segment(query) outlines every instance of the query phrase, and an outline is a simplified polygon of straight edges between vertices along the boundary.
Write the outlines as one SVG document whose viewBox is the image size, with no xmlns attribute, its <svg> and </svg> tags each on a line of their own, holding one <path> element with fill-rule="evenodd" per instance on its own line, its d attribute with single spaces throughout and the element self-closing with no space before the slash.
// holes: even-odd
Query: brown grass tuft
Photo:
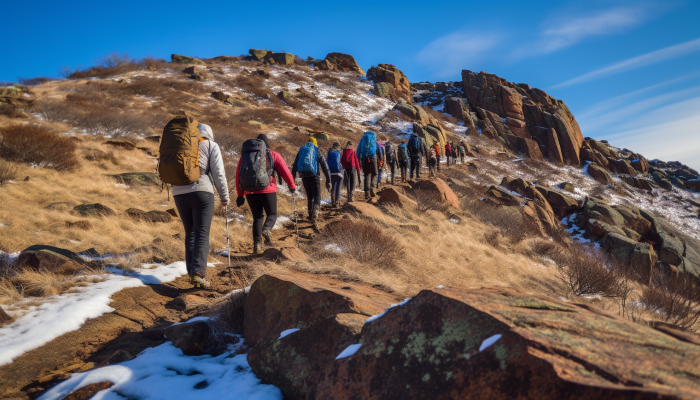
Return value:
<svg viewBox="0 0 700 400">
<path fill-rule="evenodd" d="M 79 165 L 75 154 L 76 148 L 75 142 L 69 137 L 58 134 L 46 128 L 35 125 L 14 125 L 0 129 L 0 156 L 8 160 L 62 171 L 73 169 Z"/>
<path fill-rule="evenodd" d="M 18 169 L 17 166 L 9 162 L 0 159 L 0 186 L 2 186 L 5 182 L 10 181 L 16 178 Z"/>
<path fill-rule="evenodd" d="M 403 258 L 404 250 L 402 246 L 393 236 L 373 222 L 351 219 L 343 219 L 326 226 L 323 233 L 323 241 L 324 249 L 328 254 L 330 248 L 337 248 L 342 252 L 349 255 L 355 260 L 372 268 L 383 269 L 394 269 L 397 262 Z"/>
</svg>

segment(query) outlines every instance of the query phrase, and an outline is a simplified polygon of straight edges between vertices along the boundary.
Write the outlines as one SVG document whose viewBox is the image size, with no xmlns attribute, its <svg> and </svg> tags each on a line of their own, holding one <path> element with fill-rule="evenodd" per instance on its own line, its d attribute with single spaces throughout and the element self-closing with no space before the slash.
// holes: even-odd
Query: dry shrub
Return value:
<svg viewBox="0 0 700 400">
<path fill-rule="evenodd" d="M 469 209 L 478 220 L 484 224 L 493 226 L 501 230 L 502 234 L 513 243 L 517 243 L 528 237 L 539 235 L 539 232 L 532 223 L 526 220 L 517 208 L 495 206 L 478 201 Z"/>
<path fill-rule="evenodd" d="M 66 291 L 71 286 L 68 280 L 50 272 L 44 271 L 25 270 L 19 273 L 10 280 L 16 287 L 21 288 L 24 295 L 34 297 L 45 297 L 57 295 Z"/>
<path fill-rule="evenodd" d="M 575 296 L 599 296 L 611 298 L 615 298 L 620 297 L 621 293 L 619 274 L 613 269 L 607 267 L 607 259 L 600 253 L 588 246 L 577 244 L 572 246 L 570 251 L 552 254 L 552 259 L 557 263 L 559 276 L 562 281 Z"/>
<path fill-rule="evenodd" d="M 334 246 L 357 261 L 373 268 L 384 269 L 395 269 L 398 262 L 404 258 L 404 249 L 398 240 L 374 223 L 366 220 L 343 219 L 327 225 L 324 229 L 322 243 L 325 249 Z"/>
<path fill-rule="evenodd" d="M 3 115 L 9 118 L 26 118 L 27 116 L 21 109 L 14 105 L 5 103 L 0 103 L 0 115 Z"/>
<path fill-rule="evenodd" d="M 24 297 L 23 292 L 18 288 L 13 285 L 10 281 L 6 279 L 0 278 L 0 304 L 7 304 L 16 302 L 21 301 Z"/>
<path fill-rule="evenodd" d="M 78 161 L 75 153 L 76 149 L 76 144 L 70 137 L 56 133 L 44 127 L 35 125 L 14 125 L 0 129 L 0 156 L 8 160 L 62 171 L 72 169 L 78 166 Z"/>
<path fill-rule="evenodd" d="M 100 64 L 84 70 L 75 69 L 72 73 L 69 67 L 62 73 L 69 79 L 101 78 L 105 78 L 130 72 L 147 69 L 152 70 L 162 69 L 167 63 L 165 60 L 148 57 L 141 60 L 136 60 L 132 59 L 126 54 L 111 53 L 95 61 Z"/>
<path fill-rule="evenodd" d="M 27 78 L 19 77 L 18 79 L 19 83 L 25 86 L 37 86 L 47 82 L 53 81 L 57 80 L 55 78 L 47 77 L 41 77 Z"/>
<path fill-rule="evenodd" d="M 0 159 L 0 186 L 2 186 L 5 182 L 10 181 L 16 178 L 18 170 L 17 166 L 9 162 Z"/>
<path fill-rule="evenodd" d="M 652 284 L 644 288 L 638 302 L 643 303 L 645 308 L 655 312 L 662 317 L 663 322 L 675 324 L 685 329 L 690 329 L 700 318 L 700 292 L 695 282 L 688 279 L 679 278 L 659 273 L 652 279 Z"/>
<path fill-rule="evenodd" d="M 255 95 L 257 98 L 270 99 L 272 100 L 273 104 L 281 104 L 274 93 L 266 87 L 265 82 L 267 78 L 254 72 L 253 74 L 244 75 L 242 74 L 235 77 L 230 84 L 231 86 L 240 88 Z"/>
<path fill-rule="evenodd" d="M 98 161 L 96 162 L 108 161 L 115 165 L 119 165 L 119 162 L 114 153 L 110 151 L 108 153 L 98 149 L 89 149 L 84 152 L 84 158 L 89 161 Z"/>
</svg>

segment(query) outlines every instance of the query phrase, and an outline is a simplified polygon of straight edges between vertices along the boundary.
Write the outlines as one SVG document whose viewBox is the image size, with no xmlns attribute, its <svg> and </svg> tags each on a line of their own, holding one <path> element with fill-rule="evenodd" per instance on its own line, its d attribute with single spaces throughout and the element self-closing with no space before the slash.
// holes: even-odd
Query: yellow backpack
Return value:
<svg viewBox="0 0 700 400">
<path fill-rule="evenodd" d="M 199 136 L 198 121 L 190 116 L 180 115 L 168 122 L 164 129 L 160 144 L 159 155 L 158 172 L 161 180 L 165 183 L 177 186 L 189 184 L 198 181 L 200 177 L 199 158 L 199 141 L 202 140 Z"/>
</svg>

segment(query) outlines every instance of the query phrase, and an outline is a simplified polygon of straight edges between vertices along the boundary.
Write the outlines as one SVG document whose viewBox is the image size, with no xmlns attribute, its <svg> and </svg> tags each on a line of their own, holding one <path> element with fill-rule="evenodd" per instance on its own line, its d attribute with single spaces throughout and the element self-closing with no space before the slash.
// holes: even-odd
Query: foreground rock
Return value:
<svg viewBox="0 0 700 400">
<path fill-rule="evenodd" d="M 700 347 L 625 320 L 547 298 L 512 291 L 484 289 L 472 291 L 448 289 L 423 291 L 403 306 L 390 309 L 382 318 L 364 325 L 359 343 L 361 347 L 354 355 L 330 362 L 316 381 L 313 398 L 360 398 L 451 399 L 455 398 L 488 399 L 508 398 L 543 399 L 696 398 L 700 393 L 700 382 L 694 377 L 699 371 Z"/>
<path fill-rule="evenodd" d="M 692 334 L 679 335 L 675 330 L 655 329 L 585 307 L 506 289 L 461 290 L 449 288 L 422 291 L 415 297 L 368 320 L 366 315 L 392 300 L 390 295 L 361 286 L 337 282 L 322 277 L 293 272 L 284 276 L 265 275 L 253 284 L 245 308 L 245 333 L 254 347 L 247 356 L 252 369 L 263 381 L 278 386 L 288 399 L 458 399 L 693 399 L 700 395 L 700 345 L 700 338 Z"/>
<path fill-rule="evenodd" d="M 61 275 L 72 275 L 83 268 L 87 267 L 87 263 L 77 254 L 68 250 L 52 246 L 44 245 L 34 245 L 22 251 L 12 265 L 12 268 L 18 271 L 29 269 L 36 271 L 46 271 Z"/>
</svg>

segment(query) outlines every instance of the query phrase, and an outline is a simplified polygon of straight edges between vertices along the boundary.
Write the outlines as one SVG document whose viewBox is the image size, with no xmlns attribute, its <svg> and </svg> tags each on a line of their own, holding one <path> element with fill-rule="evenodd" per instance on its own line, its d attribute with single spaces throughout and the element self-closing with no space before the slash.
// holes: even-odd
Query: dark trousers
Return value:
<svg viewBox="0 0 700 400">
<path fill-rule="evenodd" d="M 363 174 L 364 174 L 364 189 L 366 198 L 370 193 L 373 193 L 372 186 L 372 182 L 374 182 L 376 178 L 378 169 L 377 168 L 377 160 L 373 158 L 366 158 L 361 161 Z"/>
<path fill-rule="evenodd" d="M 277 192 L 273 193 L 262 193 L 248 194 L 246 197 L 247 201 L 252 213 L 253 219 L 252 231 L 254 240 L 260 240 L 263 228 L 270 230 L 274 227 L 277 219 Z"/>
<path fill-rule="evenodd" d="M 340 193 L 343 182 L 343 176 L 332 174 L 331 177 L 331 192 L 330 194 L 332 203 L 337 202 L 340 200 Z"/>
<path fill-rule="evenodd" d="M 399 161 L 399 167 L 401 175 L 401 181 L 405 183 L 408 167 L 408 161 Z"/>
<path fill-rule="evenodd" d="M 420 178 L 421 161 L 421 157 L 419 156 L 411 156 L 410 163 L 410 172 L 409 177 L 413 180 L 414 172 L 415 171 L 416 178 Z"/>
<path fill-rule="evenodd" d="M 449 166 L 451 162 L 450 155 L 448 155 L 450 154 L 446 155 L 446 166 Z"/>
<path fill-rule="evenodd" d="M 379 188 L 381 181 L 383 172 L 383 168 L 379 168 L 378 170 L 376 183 L 376 187 Z"/>
<path fill-rule="evenodd" d="M 356 187 L 356 181 L 355 176 L 356 178 L 356 173 L 355 168 L 351 168 L 349 169 L 345 169 L 345 177 L 346 181 L 347 197 L 348 201 L 352 201 L 353 197 L 353 194 Z"/>
<path fill-rule="evenodd" d="M 309 217 L 313 215 L 314 206 L 320 209 L 321 199 L 321 179 L 319 175 L 315 175 L 307 177 L 302 177 L 302 181 L 305 191 L 307 198 L 307 203 Z"/>
<path fill-rule="evenodd" d="M 395 181 L 395 174 L 396 162 L 397 161 L 393 160 L 389 162 L 388 161 L 388 166 L 391 172 L 391 184 L 393 185 Z"/>
<path fill-rule="evenodd" d="M 207 258 L 209 251 L 209 236 L 215 203 L 214 194 L 207 192 L 194 192 L 185 194 L 174 196 L 175 203 L 183 224 L 185 232 L 185 254 L 187 270 L 190 276 L 197 274 L 204 277 L 206 273 L 207 263 Z"/>
</svg>

